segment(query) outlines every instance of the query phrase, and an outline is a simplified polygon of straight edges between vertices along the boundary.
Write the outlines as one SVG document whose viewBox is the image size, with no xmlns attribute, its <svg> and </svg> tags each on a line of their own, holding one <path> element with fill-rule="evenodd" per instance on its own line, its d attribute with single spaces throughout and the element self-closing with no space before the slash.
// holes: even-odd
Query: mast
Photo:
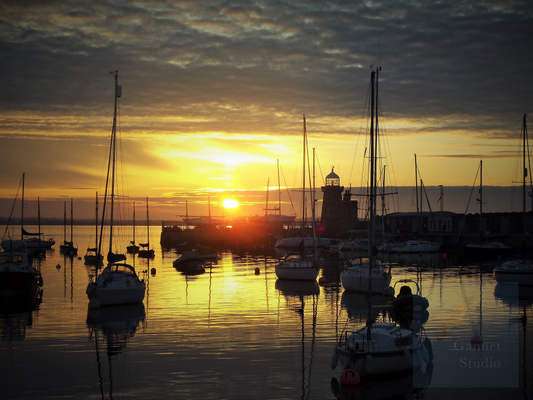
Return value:
<svg viewBox="0 0 533 400">
<path fill-rule="evenodd" d="M 41 227 L 40 210 L 40 199 L 38 196 L 38 223 L 39 241 L 39 250 L 41 247 Z"/>
<path fill-rule="evenodd" d="M 375 101 L 375 81 L 376 71 L 372 69 L 371 76 L 371 112 L 370 135 L 370 209 L 369 240 L 369 246 L 368 250 L 369 264 L 369 276 L 372 277 L 372 266 L 374 261 L 373 252 L 374 228 L 375 206 L 374 207 L 375 197 L 375 152 L 374 123 Z M 369 281 L 369 293 L 371 293 L 371 278 Z"/>
<path fill-rule="evenodd" d="M 419 234 L 420 228 L 420 211 L 419 207 L 418 190 L 418 175 L 417 160 L 416 153 L 414 154 L 415 164 L 415 194 L 416 202 L 417 222 L 417 230 Z"/>
<path fill-rule="evenodd" d="M 479 227 L 480 233 L 480 242 L 482 241 L 483 235 L 483 182 L 482 178 L 483 172 L 483 166 L 482 168 L 483 162 L 484 161 L 480 160 L 480 167 L 479 165 L 480 171 L 480 187 L 479 192 L 480 196 L 479 200 L 480 206 L 480 223 Z"/>
<path fill-rule="evenodd" d="M 150 250 L 150 243 L 149 226 L 149 210 L 148 201 L 148 197 L 146 197 L 146 206 L 147 224 L 147 238 L 148 250 Z"/>
<path fill-rule="evenodd" d="M 306 121 L 305 114 L 303 114 L 303 181 L 302 204 L 302 236 L 304 237 L 306 218 L 306 197 L 305 192 L 306 188 L 305 181 L 306 153 L 307 147 L 306 134 L 307 136 L 306 127 Z"/>
<path fill-rule="evenodd" d="M 528 171 L 526 163 L 527 132 L 526 121 L 526 114 L 524 114 L 523 119 L 523 157 L 523 228 L 524 234 L 527 230 L 526 223 L 526 179 L 528 175 Z"/>
<path fill-rule="evenodd" d="M 312 173 L 313 177 L 312 182 L 312 190 L 311 194 L 312 210 L 312 222 L 313 240 L 313 244 L 314 254 L 316 257 L 316 245 L 317 241 L 316 234 L 316 226 L 315 205 L 315 194 L 316 196 L 315 187 L 315 162 L 316 158 L 315 153 L 315 148 L 313 148 L 313 164 Z"/>
<path fill-rule="evenodd" d="M 66 201 L 64 201 L 64 241 L 63 245 L 66 246 L 67 241 L 66 240 L 66 227 L 67 223 L 66 214 Z"/>
<path fill-rule="evenodd" d="M 265 218 L 264 216 L 265 224 L 267 221 L 268 208 L 269 194 L 269 177 L 267 180 L 266 201 L 265 210 Z"/>
<path fill-rule="evenodd" d="M 95 203 L 95 241 L 96 255 L 96 259 L 97 263 L 99 262 L 98 243 L 98 193 L 96 190 Z"/>
<path fill-rule="evenodd" d="M 73 246 L 73 200 L 71 197 L 71 214 L 70 212 L 71 221 L 70 238 L 71 246 Z"/>
<path fill-rule="evenodd" d="M 25 178 L 25 173 L 23 173 L 22 180 L 22 190 L 21 217 L 21 239 L 25 238 L 24 237 L 24 198 Z"/>
<path fill-rule="evenodd" d="M 279 159 L 277 159 L 277 164 L 278 182 L 278 212 L 280 218 L 281 216 L 281 189 L 280 178 L 280 174 Z"/>
<path fill-rule="evenodd" d="M 121 97 L 121 88 L 118 84 L 118 71 L 116 70 L 113 72 L 111 72 L 114 77 L 115 81 L 115 89 L 114 112 L 112 134 L 112 160 L 111 183 L 111 202 L 110 225 L 110 232 L 109 249 L 109 253 L 112 253 L 112 244 L 113 228 L 114 206 L 114 199 L 116 163 L 116 132 L 117 118 L 118 98 Z"/>
</svg>

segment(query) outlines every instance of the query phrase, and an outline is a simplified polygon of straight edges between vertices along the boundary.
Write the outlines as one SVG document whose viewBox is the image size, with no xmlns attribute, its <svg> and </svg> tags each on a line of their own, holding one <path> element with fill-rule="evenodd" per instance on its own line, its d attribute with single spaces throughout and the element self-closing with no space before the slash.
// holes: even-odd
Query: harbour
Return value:
<svg viewBox="0 0 533 400">
<path fill-rule="evenodd" d="M 339 385 L 341 369 L 331 369 L 331 354 L 340 336 L 348 325 L 358 328 L 365 327 L 367 315 L 366 294 L 347 292 L 340 283 L 340 261 L 321 261 L 318 282 L 279 281 L 274 271 L 281 255 L 272 249 L 213 249 L 220 260 L 205 265 L 205 273 L 187 276 L 172 267 L 178 255 L 177 249 L 155 246 L 155 258 L 144 259 L 128 253 L 127 260 L 146 281 L 146 294 L 142 303 L 131 306 L 117 306 L 89 309 L 86 288 L 94 267 L 85 266 L 82 256 L 94 240 L 94 227 L 76 225 L 74 240 L 81 258 L 62 255 L 57 246 L 47 251 L 44 259 L 34 259 L 34 265 L 41 270 L 43 281 L 41 300 L 31 309 L 2 309 L 1 320 L 2 398 L 17 399 L 74 397 L 79 398 L 268 398 L 272 399 L 319 398 L 388 398 L 392 397 L 436 399 L 447 398 L 532 398 L 533 379 L 531 325 L 533 310 L 533 293 L 529 288 L 497 284 L 492 272 L 498 261 L 458 265 L 456 260 L 443 258 L 442 253 L 403 255 L 380 260 L 392 270 L 392 287 L 397 281 L 409 279 L 417 282 L 429 303 L 429 316 L 423 330 L 432 343 L 433 360 L 423 375 L 389 376 L 376 380 L 364 380 L 358 385 L 348 387 Z M 126 248 L 133 227 L 126 226 L 118 239 L 118 248 Z M 62 226 L 45 226 L 41 229 L 57 241 L 62 235 Z M 475 335 L 483 337 L 483 346 L 475 349 L 470 342 Z M 151 226 L 150 236 L 160 237 L 161 227 Z M 385 310 L 379 312 L 379 318 L 389 322 L 390 318 Z"/>
</svg>

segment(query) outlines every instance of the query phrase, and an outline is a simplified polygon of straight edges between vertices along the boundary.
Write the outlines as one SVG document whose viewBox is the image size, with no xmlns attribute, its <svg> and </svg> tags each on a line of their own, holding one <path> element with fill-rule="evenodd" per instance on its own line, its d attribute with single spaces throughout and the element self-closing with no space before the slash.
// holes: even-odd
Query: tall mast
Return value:
<svg viewBox="0 0 533 400">
<path fill-rule="evenodd" d="M 96 192 L 95 201 L 95 245 L 97 256 L 97 257 L 96 261 L 99 262 L 98 256 L 99 258 L 98 247 L 98 192 Z"/>
<path fill-rule="evenodd" d="M 374 226 L 374 179 L 375 171 L 374 169 L 375 165 L 374 161 L 375 157 L 374 138 L 374 122 L 375 100 L 375 76 L 376 72 L 372 69 L 371 76 L 371 110 L 370 133 L 370 198 L 369 196 L 370 204 L 370 209 L 369 240 L 368 254 L 369 258 L 369 277 L 372 273 L 373 255 Z M 369 280 L 369 294 L 371 291 L 371 280 Z"/>
<path fill-rule="evenodd" d="M 480 204 L 480 227 L 479 225 L 480 233 L 480 241 L 482 240 L 483 234 L 483 186 L 483 182 L 482 178 L 483 174 L 483 162 L 484 161 L 480 160 L 480 167 L 479 165 L 480 171 L 480 187 L 479 192 L 480 196 L 479 200 Z"/>
<path fill-rule="evenodd" d="M 149 210 L 148 201 L 148 197 L 146 197 L 146 207 L 147 225 L 147 238 L 148 250 L 150 249 L 150 245 L 149 228 Z"/>
<path fill-rule="evenodd" d="M 64 241 L 64 245 L 66 245 L 66 227 L 67 223 L 66 214 L 66 201 L 64 201 Z"/>
<path fill-rule="evenodd" d="M 22 195 L 21 222 L 21 239 L 25 238 L 24 237 L 24 197 L 25 179 L 25 173 L 23 173 L 22 182 Z"/>
<path fill-rule="evenodd" d="M 280 178 L 279 163 L 279 159 L 277 159 L 277 164 L 278 182 L 278 213 L 281 218 L 281 191 Z"/>
<path fill-rule="evenodd" d="M 116 163 L 116 133 L 117 117 L 118 99 L 121 95 L 121 89 L 118 83 L 118 71 L 116 70 L 113 72 L 111 72 L 114 77 L 115 81 L 115 90 L 114 109 L 114 113 L 112 133 L 112 152 L 111 191 L 111 202 L 110 225 L 110 234 L 109 249 L 109 253 L 112 253 L 112 240 L 114 209 L 114 198 Z"/>
<path fill-rule="evenodd" d="M 73 199 L 71 198 L 71 211 L 70 215 L 71 219 L 70 236 L 70 241 L 72 246 L 73 244 Z"/>
<path fill-rule="evenodd" d="M 415 166 L 415 194 L 416 202 L 417 222 L 417 233 L 419 233 L 420 229 L 420 211 L 419 207 L 418 190 L 418 175 L 417 160 L 416 153 L 414 154 Z"/>
<path fill-rule="evenodd" d="M 526 179 L 528 175 L 528 171 L 526 163 L 526 153 L 527 141 L 526 114 L 524 114 L 523 119 L 523 176 L 523 228 L 524 234 L 526 231 Z"/>
<path fill-rule="evenodd" d="M 133 245 L 135 245 L 135 223 L 136 219 L 135 208 L 135 200 L 133 203 Z"/>
<path fill-rule="evenodd" d="M 305 181 L 306 153 L 307 147 L 306 134 L 307 136 L 306 127 L 306 121 L 305 114 L 303 114 L 303 181 L 302 204 L 302 235 L 304 235 L 306 219 L 306 197 L 305 193 L 306 189 Z"/>
<path fill-rule="evenodd" d="M 268 177 L 267 182 L 266 196 L 265 213 L 265 217 L 264 219 L 266 224 L 267 220 L 268 209 L 269 193 L 269 179 Z"/>
</svg>

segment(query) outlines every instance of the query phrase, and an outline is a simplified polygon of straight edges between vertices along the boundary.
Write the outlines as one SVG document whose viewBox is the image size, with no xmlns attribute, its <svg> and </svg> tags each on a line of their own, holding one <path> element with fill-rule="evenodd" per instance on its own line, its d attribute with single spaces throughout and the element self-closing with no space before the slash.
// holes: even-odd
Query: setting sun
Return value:
<svg viewBox="0 0 533 400">
<path fill-rule="evenodd" d="M 236 200 L 232 199 L 224 199 L 222 203 L 224 208 L 229 209 L 233 209 L 237 208 L 239 204 L 238 203 Z"/>
</svg>

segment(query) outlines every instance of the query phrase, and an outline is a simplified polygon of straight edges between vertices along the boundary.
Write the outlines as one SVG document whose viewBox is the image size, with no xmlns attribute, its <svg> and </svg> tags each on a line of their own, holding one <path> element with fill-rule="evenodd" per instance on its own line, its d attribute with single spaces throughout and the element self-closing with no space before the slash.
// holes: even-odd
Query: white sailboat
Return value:
<svg viewBox="0 0 533 400">
<path fill-rule="evenodd" d="M 350 291 L 365 292 L 369 291 L 376 294 L 384 294 L 388 289 L 392 278 L 390 272 L 385 271 L 376 258 L 377 251 L 374 240 L 377 191 L 377 166 L 376 162 L 378 157 L 376 153 L 378 140 L 378 102 L 377 90 L 373 91 L 377 86 L 377 79 L 374 83 L 375 76 L 379 71 L 372 71 L 372 95 L 370 135 L 370 159 L 369 206 L 370 214 L 368 233 L 368 258 L 362 258 L 358 256 L 347 259 L 341 272 L 341 281 L 344 288 Z"/>
<path fill-rule="evenodd" d="M 41 237 L 42 233 L 40 231 L 40 204 L 38 199 L 38 210 L 39 232 L 35 233 L 28 232 L 24 227 L 24 207 L 25 173 L 23 173 L 21 181 L 22 189 L 21 214 L 21 238 L 17 240 L 15 239 L 4 239 L 0 242 L 0 246 L 5 250 L 30 251 L 32 252 L 49 249 L 55 244 L 55 240 L 52 237 L 47 240 Z"/>
<path fill-rule="evenodd" d="M 116 150 L 116 121 L 117 115 L 118 99 L 121 95 L 121 88 L 118 84 L 118 71 L 112 71 L 115 81 L 115 100 L 113 125 L 111 137 L 110 151 L 108 171 L 106 183 L 106 192 L 104 198 L 101 229 L 103 233 L 108 185 L 111 186 L 110 202 L 109 239 L 109 251 L 107 257 L 108 264 L 100 274 L 96 276 L 94 280 L 89 283 L 86 290 L 89 300 L 89 308 L 97 308 L 101 306 L 120 305 L 124 304 L 139 303 L 143 301 L 145 295 L 146 287 L 144 280 L 139 278 L 134 267 L 126 263 L 117 262 L 119 259 L 124 261 L 124 255 L 115 255 L 113 252 L 113 219 L 115 188 Z M 102 233 L 100 239 L 99 249 L 101 248 L 102 238 Z"/>
<path fill-rule="evenodd" d="M 367 325 L 351 333 L 341 334 L 338 342 L 334 349 L 331 364 L 332 368 L 336 367 L 339 361 L 343 368 L 350 368 L 361 376 L 379 375 L 392 373 L 405 372 L 417 369 L 425 369 L 426 363 L 430 361 L 428 352 L 423 343 L 418 333 L 409 329 L 403 328 L 393 323 L 375 322 L 372 313 L 371 303 L 368 302 Z M 374 112 L 377 96 L 375 90 L 377 83 L 377 78 L 380 68 L 371 71 L 371 114 L 370 137 L 371 144 L 370 157 L 371 165 L 370 169 L 371 173 L 370 192 L 369 260 L 366 264 L 368 272 L 367 291 L 371 293 L 375 252 L 373 235 L 376 210 L 375 206 L 376 198 L 375 157 Z"/>
<path fill-rule="evenodd" d="M 312 257 L 306 257 L 304 246 L 304 240 L 306 216 L 306 204 L 305 199 L 306 185 L 305 181 L 306 177 L 305 168 L 306 168 L 307 146 L 307 141 L 306 120 L 304 114 L 303 119 L 303 185 L 302 202 L 303 206 L 302 223 L 301 252 L 298 254 L 291 254 L 285 257 L 275 268 L 276 274 L 279 279 L 300 280 L 313 281 L 318 277 L 319 269 L 318 263 L 314 253 Z M 314 231 L 314 220 L 313 222 L 313 233 Z"/>
<path fill-rule="evenodd" d="M 503 263 L 502 265 L 495 267 L 493 272 L 496 280 L 500 283 L 516 282 L 521 286 L 533 286 L 533 260 L 529 259 L 524 256 L 525 258 L 509 260 Z M 526 164 L 526 150 L 529 155 L 526 118 L 526 114 L 524 114 L 523 119 L 522 133 L 523 145 L 523 155 L 523 178 L 522 182 L 523 188 L 523 193 L 524 239 L 527 233 L 526 224 L 526 198 L 527 194 L 526 185 L 526 178 L 528 175 L 528 167 Z"/>
</svg>

